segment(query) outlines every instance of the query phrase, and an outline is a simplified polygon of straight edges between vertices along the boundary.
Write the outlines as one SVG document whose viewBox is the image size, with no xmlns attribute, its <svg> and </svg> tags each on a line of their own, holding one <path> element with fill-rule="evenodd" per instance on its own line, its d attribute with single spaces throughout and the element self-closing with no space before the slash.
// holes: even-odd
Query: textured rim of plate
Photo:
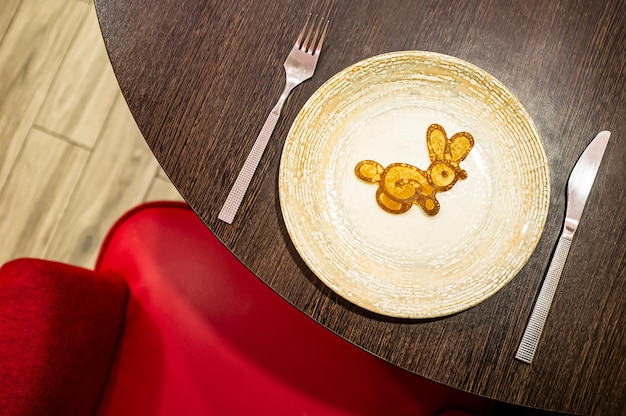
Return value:
<svg viewBox="0 0 626 416">
<path fill-rule="evenodd" d="M 547 159 L 541 138 L 530 116 L 517 98 L 500 82 L 485 71 L 463 60 L 439 53 L 420 51 L 400 51 L 375 56 L 359 62 L 341 71 L 326 82 L 310 97 L 294 121 L 286 139 L 280 164 L 279 179 L 279 196 L 281 209 L 287 230 L 296 249 L 307 265 L 319 279 L 339 295 L 362 308 L 384 315 L 402 318 L 424 319 L 444 316 L 460 312 L 474 306 L 490 297 L 508 283 L 521 269 L 528 260 L 535 248 L 543 231 L 549 205 L 550 183 Z M 442 302 L 441 307 L 430 305 L 422 307 L 418 301 L 402 300 L 403 308 L 389 307 L 370 302 L 367 294 L 356 293 L 343 283 L 353 279 L 346 275 L 337 276 L 327 270 L 328 259 L 320 259 L 313 248 L 315 240 L 320 241 L 319 236 L 313 237 L 298 224 L 311 220 L 306 218 L 307 213 L 293 207 L 299 203 L 299 194 L 290 194 L 289 188 L 294 179 L 286 165 L 293 156 L 289 154 L 290 149 L 298 145 L 299 134 L 306 124 L 312 110 L 329 102 L 338 83 L 344 82 L 368 69 L 371 65 L 392 65 L 399 60 L 413 60 L 425 63 L 460 68 L 460 72 L 469 73 L 485 81 L 490 87 L 489 92 L 498 94 L 506 106 L 514 107 L 516 122 L 524 126 L 522 130 L 527 133 L 525 139 L 530 139 L 530 151 L 538 166 L 531 176 L 536 180 L 542 192 L 537 192 L 537 200 L 532 209 L 532 218 L 535 222 L 534 229 L 525 245 L 524 251 L 514 265 L 509 266 L 502 276 L 476 296 L 456 302 Z"/>
</svg>

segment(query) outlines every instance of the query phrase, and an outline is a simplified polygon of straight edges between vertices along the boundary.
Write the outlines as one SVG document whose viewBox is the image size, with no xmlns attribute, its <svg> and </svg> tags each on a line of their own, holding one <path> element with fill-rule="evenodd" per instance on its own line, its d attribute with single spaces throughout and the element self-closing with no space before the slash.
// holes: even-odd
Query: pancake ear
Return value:
<svg viewBox="0 0 626 416">
<path fill-rule="evenodd" d="M 383 166 L 377 162 L 369 160 L 365 160 L 360 162 L 356 165 L 354 170 L 355 174 L 358 178 L 367 182 L 374 183 L 379 183 L 383 170 Z"/>
<path fill-rule="evenodd" d="M 450 157 L 452 162 L 457 164 L 466 158 L 472 148 L 474 144 L 474 140 L 471 134 L 466 132 L 459 132 L 454 135 L 450 140 Z"/>
<path fill-rule="evenodd" d="M 448 139 L 445 131 L 443 127 L 437 124 L 431 124 L 427 131 L 427 144 L 429 152 L 429 156 L 432 162 L 444 160 L 446 148 L 446 144 Z"/>
</svg>

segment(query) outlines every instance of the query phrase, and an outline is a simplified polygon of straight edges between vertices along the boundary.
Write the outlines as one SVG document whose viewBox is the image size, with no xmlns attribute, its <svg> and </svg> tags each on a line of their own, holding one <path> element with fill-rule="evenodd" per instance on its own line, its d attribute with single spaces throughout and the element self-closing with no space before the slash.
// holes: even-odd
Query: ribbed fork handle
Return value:
<svg viewBox="0 0 626 416">
<path fill-rule="evenodd" d="M 554 254 L 531 315 L 517 352 L 515 358 L 529 364 L 532 362 L 535 353 L 553 300 L 571 245 L 571 239 L 561 236 L 556 247 Z"/>
<path fill-rule="evenodd" d="M 270 113 L 253 145 L 252 149 L 248 155 L 244 164 L 237 177 L 235 182 L 224 203 L 217 218 L 231 225 L 241 204 L 267 145 L 279 118 L 284 103 L 289 94 L 294 87 L 293 83 L 287 82 L 284 90 L 274 108 Z"/>
</svg>

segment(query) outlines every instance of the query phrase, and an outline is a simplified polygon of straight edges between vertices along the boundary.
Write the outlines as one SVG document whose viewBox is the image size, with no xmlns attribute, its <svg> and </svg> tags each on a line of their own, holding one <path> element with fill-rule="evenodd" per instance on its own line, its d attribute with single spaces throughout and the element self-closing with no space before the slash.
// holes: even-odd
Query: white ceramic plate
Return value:
<svg viewBox="0 0 626 416">
<path fill-rule="evenodd" d="M 460 59 L 430 52 L 404 51 L 375 56 L 343 70 L 318 89 L 305 105 L 293 123 L 283 150 L 279 176 L 280 204 L 288 232 L 298 252 L 317 277 L 341 296 L 368 310 L 393 317 L 430 318 L 455 313 L 473 306 L 494 294 L 516 275 L 531 255 L 543 230 L 549 203 L 549 174 L 547 160 L 541 139 L 530 117 L 517 99 L 500 82 L 484 71 Z M 375 160 L 383 166 L 399 162 L 411 164 L 425 170 L 430 164 L 425 132 L 433 122 L 443 126 L 449 137 L 460 131 L 470 132 L 474 139 L 474 147 L 460 165 L 467 173 L 467 178 L 457 182 L 450 191 L 437 193 L 441 211 L 429 217 L 417 204 L 403 214 L 386 213 L 376 202 L 377 185 L 359 180 L 353 170 L 361 160 Z"/>
</svg>

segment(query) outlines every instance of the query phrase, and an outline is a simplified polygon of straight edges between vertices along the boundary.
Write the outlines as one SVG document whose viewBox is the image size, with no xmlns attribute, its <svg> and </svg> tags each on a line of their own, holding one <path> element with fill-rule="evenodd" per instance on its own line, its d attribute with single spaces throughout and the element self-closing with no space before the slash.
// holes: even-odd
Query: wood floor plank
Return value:
<svg viewBox="0 0 626 416">
<path fill-rule="evenodd" d="M 82 18 L 88 7 L 86 3 L 73 0 L 22 0 L 0 45 L 0 188 L 5 181 L 31 127 L 48 89 Z"/>
<path fill-rule="evenodd" d="M 158 175 L 157 176 L 162 179 L 169 181 L 169 178 L 163 169 L 159 169 Z"/>
<path fill-rule="evenodd" d="M 158 164 L 150 151 L 132 117 L 120 93 L 116 98 L 108 118 L 105 123 L 75 192 L 52 238 L 46 258 L 92 268 L 102 240 L 109 228 L 119 216 L 132 207 L 142 202 L 157 172 Z"/>
<path fill-rule="evenodd" d="M 164 179 L 158 174 L 154 179 L 146 197 L 144 201 L 170 200 L 177 201 L 185 201 L 172 183 L 168 179 Z"/>
<path fill-rule="evenodd" d="M 68 200 L 78 181 L 88 158 L 89 152 L 62 140 L 58 139 L 38 130 L 32 129 L 26 139 L 23 150 L 18 158 L 6 184 L 0 193 L 0 265 L 10 259 L 25 256 L 42 257 L 50 241 L 51 235 L 59 222 Z"/>
<path fill-rule="evenodd" d="M 0 6 L 0 44 L 6 32 L 6 31 L 10 24 L 19 5 L 21 0 L 3 0 Z"/>
<path fill-rule="evenodd" d="M 35 122 L 37 125 L 54 132 L 88 148 L 93 146 L 119 90 L 101 35 L 93 4 L 91 4 L 78 31 L 45 99 Z"/>
</svg>

